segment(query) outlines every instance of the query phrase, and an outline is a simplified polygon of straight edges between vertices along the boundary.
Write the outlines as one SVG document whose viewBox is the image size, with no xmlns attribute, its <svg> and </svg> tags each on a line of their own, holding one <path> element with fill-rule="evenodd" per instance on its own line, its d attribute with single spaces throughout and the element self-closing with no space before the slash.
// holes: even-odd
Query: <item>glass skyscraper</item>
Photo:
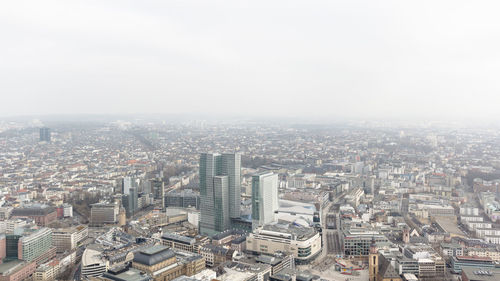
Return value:
<svg viewBox="0 0 500 281">
<path fill-rule="evenodd" d="M 265 224 L 275 221 L 275 211 L 277 211 L 279 207 L 278 196 L 278 175 L 271 172 L 264 172 L 252 176 L 252 228 L 254 229 Z"/>
<path fill-rule="evenodd" d="M 200 211 L 201 215 L 199 228 L 201 234 L 208 235 L 212 235 L 231 228 L 231 218 L 240 218 L 241 190 L 241 155 L 237 153 L 233 154 L 220 154 L 204 153 L 200 155 Z"/>
</svg>

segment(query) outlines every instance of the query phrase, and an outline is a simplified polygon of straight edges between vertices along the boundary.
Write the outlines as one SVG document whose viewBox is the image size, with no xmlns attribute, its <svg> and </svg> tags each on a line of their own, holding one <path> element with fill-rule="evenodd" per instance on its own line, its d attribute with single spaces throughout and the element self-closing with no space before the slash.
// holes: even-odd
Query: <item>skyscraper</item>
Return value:
<svg viewBox="0 0 500 281">
<path fill-rule="evenodd" d="M 51 140 L 51 133 L 49 128 L 40 128 L 40 141 L 50 142 Z"/>
<path fill-rule="evenodd" d="M 122 203 L 126 211 L 126 213 L 127 217 L 131 217 L 137 212 L 138 208 L 138 195 L 137 188 L 134 187 L 129 189 L 129 193 L 122 196 Z"/>
<path fill-rule="evenodd" d="M 129 191 L 133 186 L 132 178 L 130 177 L 124 177 L 122 180 L 122 194 L 129 194 Z"/>
<path fill-rule="evenodd" d="M 278 175 L 271 172 L 263 172 L 252 176 L 252 228 L 254 229 L 258 227 L 271 222 L 275 220 L 275 211 L 279 209 L 278 196 Z"/>
<path fill-rule="evenodd" d="M 201 214 L 200 223 L 200 233 L 207 235 L 212 235 L 230 228 L 230 222 L 231 218 L 240 218 L 241 190 L 241 180 L 240 176 L 241 170 L 241 155 L 237 153 L 235 154 L 221 154 L 203 153 L 200 156 L 200 207 Z"/>
</svg>

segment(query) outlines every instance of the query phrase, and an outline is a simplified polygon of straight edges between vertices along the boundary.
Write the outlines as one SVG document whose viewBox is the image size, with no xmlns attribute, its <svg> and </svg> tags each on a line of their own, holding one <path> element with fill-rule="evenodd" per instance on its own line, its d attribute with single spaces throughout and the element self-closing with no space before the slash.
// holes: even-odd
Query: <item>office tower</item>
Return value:
<svg viewBox="0 0 500 281">
<path fill-rule="evenodd" d="M 279 207 L 278 200 L 278 175 L 271 172 L 264 172 L 252 176 L 252 228 L 254 229 L 265 224 L 275 221 L 275 211 L 277 211 Z"/>
<path fill-rule="evenodd" d="M 49 128 L 40 128 L 40 141 L 50 142 L 51 140 L 51 133 Z"/>
<path fill-rule="evenodd" d="M 156 179 L 151 179 L 150 182 L 151 193 L 153 194 L 153 198 L 156 199 L 161 199 L 162 203 L 162 210 L 164 210 L 166 206 L 165 205 L 165 198 L 164 185 L 164 181 L 160 178 L 154 178 Z"/>
<path fill-rule="evenodd" d="M 179 207 L 186 208 L 193 207 L 197 209 L 201 208 L 200 207 L 200 198 L 199 194 L 195 193 L 190 188 L 185 190 L 177 191 L 171 191 L 165 195 L 164 205 L 167 207 Z M 1 226 L 1 221 L 0 224 Z"/>
<path fill-rule="evenodd" d="M 123 195 L 123 198 L 122 203 L 126 211 L 127 218 L 128 217 L 130 217 L 134 215 L 139 208 L 138 207 L 138 195 L 137 188 L 130 188 L 128 194 Z"/>
<path fill-rule="evenodd" d="M 236 153 L 237 154 L 222 154 L 222 174 L 220 175 L 228 176 L 229 204 L 229 214 L 230 218 L 240 218 L 241 196 L 241 155 Z"/>
<path fill-rule="evenodd" d="M 130 177 L 124 177 L 122 180 L 122 194 L 129 194 L 130 187 L 131 189 L 132 187 L 132 178 Z"/>
<path fill-rule="evenodd" d="M 19 240 L 22 236 L 21 235 L 11 234 L 7 234 L 6 237 L 6 256 L 9 260 L 13 260 L 18 258 L 18 254 L 19 252 L 18 250 Z"/>
<path fill-rule="evenodd" d="M 200 155 L 200 207 L 201 211 L 200 228 L 200 233 L 207 235 L 212 235 L 230 228 L 230 222 L 231 218 L 240 218 L 241 190 L 241 180 L 240 176 L 241 170 L 241 155 L 237 153 L 235 154 L 218 154 L 204 153 Z"/>
</svg>

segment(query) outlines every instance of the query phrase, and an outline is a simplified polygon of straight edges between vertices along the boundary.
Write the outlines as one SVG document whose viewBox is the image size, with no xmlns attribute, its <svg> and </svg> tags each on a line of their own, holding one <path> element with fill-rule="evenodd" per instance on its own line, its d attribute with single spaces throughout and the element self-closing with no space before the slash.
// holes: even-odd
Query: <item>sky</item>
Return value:
<svg viewBox="0 0 500 281">
<path fill-rule="evenodd" d="M 0 3 L 0 116 L 63 114 L 134 114 L 138 113 L 232 115 L 309 118 L 431 118 L 442 119 L 473 118 L 500 119 L 500 1 L 426 1 L 322 0 L 310 1 L 277 0 L 225 1 L 164 1 L 27 1 L 17 0 Z"/>
</svg>

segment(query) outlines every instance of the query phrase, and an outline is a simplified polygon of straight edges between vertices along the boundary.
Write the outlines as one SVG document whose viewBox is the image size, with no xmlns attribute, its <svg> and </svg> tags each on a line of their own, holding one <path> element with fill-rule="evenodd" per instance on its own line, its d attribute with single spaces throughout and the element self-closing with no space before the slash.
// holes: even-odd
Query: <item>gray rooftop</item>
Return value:
<svg viewBox="0 0 500 281">
<path fill-rule="evenodd" d="M 183 236 L 171 233 L 164 233 L 162 236 L 163 239 L 169 240 L 185 244 L 189 244 L 191 245 L 195 243 L 196 241 L 196 239 L 194 238 Z"/>
<path fill-rule="evenodd" d="M 157 264 L 173 257 L 175 257 L 175 253 L 166 246 L 156 245 L 134 253 L 134 257 L 133 262 L 134 262 L 150 266 Z"/>
</svg>

